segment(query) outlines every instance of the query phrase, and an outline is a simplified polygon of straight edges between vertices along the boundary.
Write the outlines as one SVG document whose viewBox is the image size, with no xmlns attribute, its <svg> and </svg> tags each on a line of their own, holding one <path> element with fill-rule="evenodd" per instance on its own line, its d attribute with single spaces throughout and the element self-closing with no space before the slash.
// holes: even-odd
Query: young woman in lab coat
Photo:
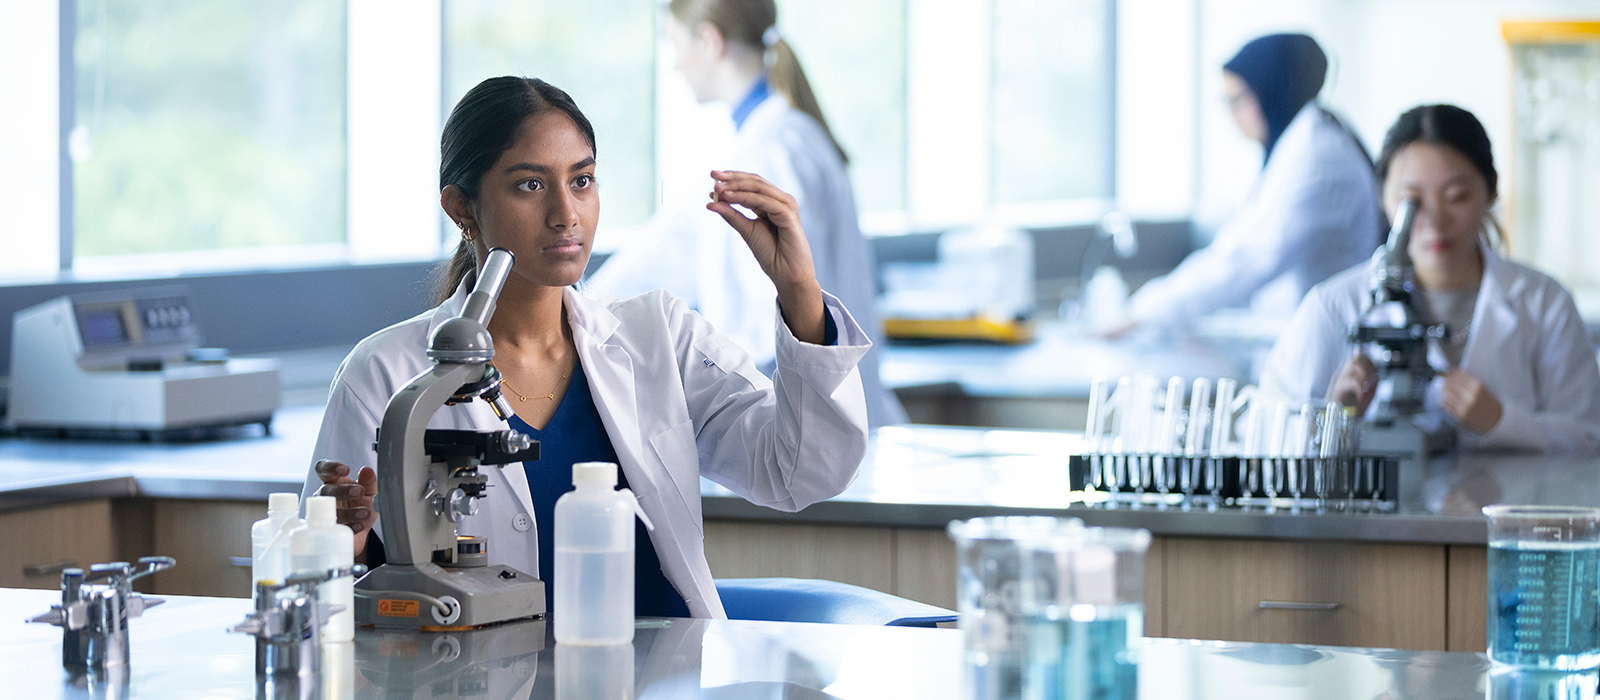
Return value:
<svg viewBox="0 0 1600 700">
<path fill-rule="evenodd" d="M 1384 205 L 1391 216 L 1405 198 L 1419 201 L 1409 249 L 1430 321 L 1447 325 L 1451 337 L 1430 347 L 1430 362 L 1442 373 L 1430 388 L 1419 425 L 1431 432 L 1452 431 L 1462 447 L 1589 455 L 1600 454 L 1600 366 L 1570 294 L 1552 278 L 1499 256 L 1489 239 L 1498 181 L 1487 134 L 1473 114 L 1450 105 L 1429 105 L 1405 112 L 1389 131 L 1378 162 Z M 1370 266 L 1363 262 L 1312 289 L 1271 351 L 1262 378 L 1262 389 L 1296 401 L 1334 399 L 1363 412 L 1374 398 L 1377 376 L 1373 365 L 1347 338 L 1369 302 Z"/>
<path fill-rule="evenodd" d="M 797 58 L 777 30 L 774 0 L 671 0 L 666 31 L 676 50 L 676 65 L 700 103 L 722 102 L 731 106 L 736 135 L 726 168 L 761 174 L 797 200 L 821 286 L 839 297 L 863 327 L 876 338 L 882 330 L 875 312 L 876 294 L 872 251 L 862 235 L 844 153 L 834 139 Z M 721 332 L 741 343 L 765 371 L 775 353 L 770 330 L 773 323 L 772 287 L 735 236 L 720 221 L 696 207 L 665 212 L 651 223 L 649 237 L 617 250 L 585 284 L 591 295 L 629 296 L 660 287 L 685 299 Z M 860 363 L 871 426 L 905 423 L 904 409 L 879 379 L 879 352 L 874 348 Z"/>
<path fill-rule="evenodd" d="M 1243 134 L 1264 146 L 1265 164 L 1246 203 L 1217 233 L 1211 244 L 1187 257 L 1172 273 L 1144 284 L 1130 299 L 1130 325 L 1110 333 L 1116 336 L 1138 326 L 1170 327 L 1224 307 L 1248 301 L 1255 316 L 1281 326 L 1310 287 L 1366 257 L 1380 242 L 1382 228 L 1371 161 L 1356 137 L 1316 101 L 1327 71 L 1327 58 L 1311 36 L 1281 33 L 1252 40 L 1224 65 L 1224 87 L 1230 112 Z"/>
<path fill-rule="evenodd" d="M 700 479 L 704 475 L 755 503 L 790 512 L 840 493 L 854 478 L 866 448 L 866 412 L 857 363 L 872 344 L 844 306 L 818 284 L 795 199 L 756 175 L 717 170 L 709 208 L 737 232 L 774 287 L 782 313 L 774 328 L 777 365 L 771 380 L 756 370 L 749 355 L 673 296 L 660 290 L 624 300 L 587 298 L 574 291 L 589 257 L 600 209 L 593 128 L 567 94 L 537 79 L 502 77 L 484 81 L 461 99 L 443 128 L 441 206 L 461 230 L 461 242 L 448 264 L 439 307 L 365 338 L 347 358 L 333 384 L 306 492 L 338 497 L 340 521 L 354 529 L 358 560 L 380 563 L 382 523 L 377 522 L 373 435 L 391 395 L 433 364 L 424 354 L 431 329 L 458 312 L 490 247 L 507 247 L 516 257 L 489 326 L 506 395 L 517 414 L 511 425 L 542 441 L 541 461 L 485 470 L 491 487 L 477 515 L 467 517 L 460 530 L 488 536 L 491 563 L 505 564 L 551 581 L 553 501 L 571 487 L 571 464 L 581 461 L 614 461 L 656 528 L 638 539 L 638 615 L 725 616 L 703 550 Z M 428 427 L 480 430 L 505 429 L 485 403 L 441 407 Z M 747 219 L 733 204 L 756 214 Z"/>
</svg>

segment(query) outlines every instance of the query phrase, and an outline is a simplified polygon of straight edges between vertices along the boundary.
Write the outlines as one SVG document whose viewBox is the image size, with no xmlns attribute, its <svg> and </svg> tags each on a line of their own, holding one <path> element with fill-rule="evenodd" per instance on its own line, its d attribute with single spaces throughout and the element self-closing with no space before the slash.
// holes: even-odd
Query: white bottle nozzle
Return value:
<svg viewBox="0 0 1600 700">
<path fill-rule="evenodd" d="M 275 513 L 298 512 L 299 504 L 299 496 L 295 493 L 273 493 L 269 495 L 268 506 L 269 513 Z"/>
<path fill-rule="evenodd" d="M 332 524 L 336 522 L 336 498 L 329 496 L 312 496 L 306 500 L 306 522 L 310 525 L 319 525 Z"/>
<path fill-rule="evenodd" d="M 635 514 L 644 524 L 647 530 L 653 532 L 654 527 L 652 522 L 642 508 L 631 489 L 624 488 L 617 491 L 620 493 L 626 494 Z"/>
</svg>

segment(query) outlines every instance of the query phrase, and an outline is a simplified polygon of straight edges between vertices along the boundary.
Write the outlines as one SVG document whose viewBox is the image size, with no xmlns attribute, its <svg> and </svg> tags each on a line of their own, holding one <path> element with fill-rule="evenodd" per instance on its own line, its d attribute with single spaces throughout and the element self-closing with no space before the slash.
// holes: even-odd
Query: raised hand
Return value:
<svg viewBox="0 0 1600 700">
<path fill-rule="evenodd" d="M 1376 366 L 1362 353 L 1358 350 L 1343 366 L 1329 389 L 1328 398 L 1347 406 L 1354 407 L 1358 416 L 1363 414 L 1375 396 L 1377 381 Z"/>
<path fill-rule="evenodd" d="M 794 198 L 758 175 L 735 171 L 711 171 L 715 182 L 707 208 L 723 217 L 742 237 L 765 274 L 774 282 L 786 323 L 797 338 L 806 342 L 821 344 L 825 336 L 824 306 L 808 243 L 800 222 L 798 204 Z M 752 219 L 732 206 L 738 205 L 756 214 Z"/>
<path fill-rule="evenodd" d="M 1503 414 L 1503 406 L 1478 378 L 1457 368 L 1452 368 L 1444 374 L 1444 378 L 1441 403 L 1443 408 L 1463 426 L 1479 434 L 1487 433 L 1497 425 Z"/>
<path fill-rule="evenodd" d="M 362 467 L 355 478 L 350 477 L 350 466 L 331 460 L 319 460 L 313 469 L 323 484 L 315 495 L 330 496 L 337 499 L 336 513 L 338 522 L 351 528 L 354 534 L 356 561 L 363 561 L 368 534 L 377 517 L 374 501 L 377 491 L 377 481 L 375 471 L 370 467 Z"/>
</svg>

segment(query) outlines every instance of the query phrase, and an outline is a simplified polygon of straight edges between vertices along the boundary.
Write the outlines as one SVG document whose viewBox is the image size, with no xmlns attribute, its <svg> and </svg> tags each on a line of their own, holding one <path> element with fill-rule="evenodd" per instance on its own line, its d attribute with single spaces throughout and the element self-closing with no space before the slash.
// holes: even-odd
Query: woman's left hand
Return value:
<svg viewBox="0 0 1600 700">
<path fill-rule="evenodd" d="M 825 336 L 825 310 L 808 243 L 802 228 L 796 199 L 756 174 L 734 171 L 711 171 L 715 184 L 707 208 L 723 217 L 742 237 L 766 275 L 774 282 L 787 325 L 799 340 L 821 345 Z M 738 205 L 755 213 L 755 218 L 749 218 L 732 206 Z"/>
<path fill-rule="evenodd" d="M 1497 425 L 1503 414 L 1502 404 L 1476 377 L 1457 368 L 1452 368 L 1444 374 L 1442 397 L 1442 407 L 1463 426 L 1479 434 L 1487 433 Z"/>
</svg>

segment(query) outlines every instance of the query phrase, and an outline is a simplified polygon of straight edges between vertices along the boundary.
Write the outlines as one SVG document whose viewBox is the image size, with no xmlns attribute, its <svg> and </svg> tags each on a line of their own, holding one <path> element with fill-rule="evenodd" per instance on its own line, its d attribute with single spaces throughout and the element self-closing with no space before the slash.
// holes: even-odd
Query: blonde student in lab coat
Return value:
<svg viewBox="0 0 1600 700">
<path fill-rule="evenodd" d="M 613 460 L 656 528 L 638 538 L 637 614 L 725 617 L 703 550 L 700 484 L 702 475 L 761 505 L 791 512 L 839 493 L 851 483 L 865 454 L 866 411 L 857 364 L 872 344 L 845 306 L 818 284 L 796 200 L 758 175 L 717 170 L 709 208 L 737 233 L 774 287 L 783 315 L 773 317 L 777 365 L 771 380 L 756 370 L 749 355 L 671 293 L 655 291 L 627 299 L 592 299 L 574 292 L 593 246 L 603 169 L 598 168 L 593 128 L 566 93 L 537 79 L 504 77 L 486 80 L 461 98 L 444 127 L 440 183 L 442 206 L 461 231 L 461 244 L 443 268 L 438 307 L 362 340 L 344 363 L 333 384 L 306 491 L 340 498 L 339 517 L 355 531 L 357 556 L 372 566 L 382 562 L 382 523 L 376 522 L 373 435 L 391 395 L 432 364 L 424 354 L 431 329 L 458 312 L 490 247 L 507 247 L 516 258 L 489 325 L 506 396 L 517 414 L 509 425 L 541 441 L 542 460 L 486 470 L 490 487 L 478 514 L 465 518 L 460 530 L 490 537 L 490 563 L 501 563 L 552 581 L 552 512 L 555 499 L 570 488 L 573 462 Z M 428 427 L 481 430 L 506 429 L 485 403 L 441 407 Z"/>
<path fill-rule="evenodd" d="M 1329 64 L 1314 39 L 1303 34 L 1276 34 L 1250 41 L 1224 67 L 1224 87 L 1230 113 L 1245 136 L 1262 144 L 1266 161 L 1246 202 L 1206 247 L 1190 255 L 1172 273 L 1144 284 L 1130 299 L 1130 324 L 1111 333 L 1116 336 L 1137 326 L 1172 327 L 1221 308 L 1248 302 L 1254 316 L 1281 326 L 1311 286 L 1366 258 L 1380 243 L 1382 228 L 1371 161 L 1357 138 L 1335 117 L 1316 102 Z"/>
<path fill-rule="evenodd" d="M 797 200 L 821 286 L 836 295 L 874 339 L 882 332 L 875 311 L 876 292 L 872 251 L 861 233 L 845 154 L 835 141 L 796 56 L 778 32 L 774 0 L 674 0 L 668 4 L 667 33 L 676 50 L 676 65 L 700 103 L 723 102 L 731 106 L 736 135 L 725 168 L 760 173 Z M 669 209 L 652 221 L 646 238 L 617 250 L 586 283 L 587 294 L 629 296 L 660 287 L 684 299 L 717 328 L 746 348 L 765 371 L 775 354 L 770 329 L 773 322 L 772 285 L 743 250 L 743 244 L 721 221 L 697 206 Z M 879 381 L 879 352 L 874 348 L 860 364 L 872 427 L 905 422 L 905 412 L 893 394 Z"/>
<path fill-rule="evenodd" d="M 1497 177 L 1486 131 L 1470 112 L 1448 105 L 1429 105 L 1406 111 L 1389 131 L 1377 165 L 1386 209 L 1392 214 L 1405 198 L 1419 200 L 1409 248 L 1429 322 L 1447 325 L 1450 339 L 1430 346 L 1430 363 L 1442 373 L 1430 387 L 1419 425 L 1430 432 L 1449 431 L 1468 449 L 1499 449 L 1585 455 L 1600 455 L 1600 366 L 1570 293 L 1549 276 L 1501 257 L 1492 244 L 1490 208 L 1496 199 Z M 1262 389 L 1297 400 L 1337 400 L 1364 412 L 1374 397 L 1377 376 L 1373 365 L 1347 338 L 1370 300 L 1370 266 L 1363 262 L 1311 290 L 1270 353 L 1261 382 Z"/>
</svg>

